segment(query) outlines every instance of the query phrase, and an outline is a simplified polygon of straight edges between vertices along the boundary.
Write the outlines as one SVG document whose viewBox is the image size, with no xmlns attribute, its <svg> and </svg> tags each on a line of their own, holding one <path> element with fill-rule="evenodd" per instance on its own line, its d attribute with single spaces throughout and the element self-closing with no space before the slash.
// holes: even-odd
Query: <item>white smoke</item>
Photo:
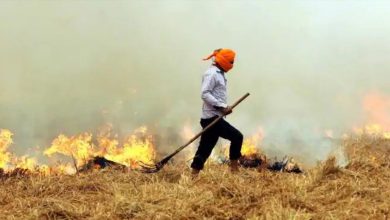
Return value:
<svg viewBox="0 0 390 220">
<path fill-rule="evenodd" d="M 201 102 L 199 94 L 201 75 L 210 64 L 200 59 L 216 48 L 227 47 L 236 50 L 237 56 L 234 69 L 228 73 L 228 84 L 231 102 L 248 91 L 253 94 L 227 119 L 247 136 L 261 125 L 267 135 L 264 144 L 267 150 L 280 154 L 309 154 L 306 158 L 321 159 L 332 148 L 330 143 L 322 138 L 323 129 L 332 129 L 337 134 L 349 129 L 360 117 L 360 100 L 365 92 L 374 88 L 383 93 L 390 93 L 387 77 L 389 70 L 387 59 L 390 51 L 390 3 L 385 1 L 223 1 L 184 1 L 174 0 L 158 2 L 154 1 L 33 1 L 0 1 L 0 127 L 11 129 L 15 134 L 15 144 L 19 152 L 26 152 L 29 147 L 48 146 L 53 138 L 62 132 L 70 135 L 85 131 L 94 132 L 101 124 L 112 123 L 116 133 L 124 134 L 141 125 L 148 125 L 157 133 L 171 133 L 179 135 L 185 121 L 189 120 L 197 127 L 200 114 Z"/>
</svg>

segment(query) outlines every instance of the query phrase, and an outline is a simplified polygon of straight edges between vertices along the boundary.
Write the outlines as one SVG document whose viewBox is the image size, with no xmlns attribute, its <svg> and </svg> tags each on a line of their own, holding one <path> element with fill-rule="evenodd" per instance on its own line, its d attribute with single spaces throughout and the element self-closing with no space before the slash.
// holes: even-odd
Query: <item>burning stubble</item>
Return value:
<svg viewBox="0 0 390 220">
<path fill-rule="evenodd" d="M 354 127 L 361 128 L 367 123 L 379 125 L 379 129 L 388 129 L 388 122 L 383 122 L 377 114 L 389 114 L 389 106 L 385 107 L 373 116 L 375 120 L 367 120 L 366 100 L 372 92 L 387 100 L 390 93 L 386 74 L 389 70 L 385 57 L 389 54 L 390 25 L 388 11 L 390 3 L 375 1 L 328 1 L 324 2 L 292 1 L 285 3 L 270 1 L 226 2 L 222 5 L 219 1 L 182 2 L 122 1 L 111 2 L 101 1 L 56 2 L 42 1 L 17 2 L 3 1 L 0 5 L 0 49 L 0 127 L 10 129 L 14 134 L 14 151 L 21 155 L 27 154 L 41 157 L 42 148 L 50 147 L 61 132 L 69 137 L 87 133 L 97 134 L 100 126 L 109 123 L 113 125 L 113 132 L 124 138 L 138 127 L 147 126 L 156 138 L 158 151 L 168 151 L 183 141 L 180 135 L 187 121 L 195 132 L 199 129 L 198 121 L 201 105 L 199 95 L 201 75 L 209 64 L 201 61 L 202 57 L 217 47 L 229 47 L 235 49 L 238 54 L 234 69 L 228 73 L 230 101 L 248 91 L 253 95 L 227 119 L 236 126 L 250 139 L 261 128 L 264 132 L 264 138 L 259 146 L 271 156 L 293 155 L 310 164 L 327 157 L 337 146 L 336 140 Z M 35 152 L 34 146 L 41 146 L 41 152 Z M 332 140 L 326 134 L 330 129 L 332 134 Z"/>
</svg>

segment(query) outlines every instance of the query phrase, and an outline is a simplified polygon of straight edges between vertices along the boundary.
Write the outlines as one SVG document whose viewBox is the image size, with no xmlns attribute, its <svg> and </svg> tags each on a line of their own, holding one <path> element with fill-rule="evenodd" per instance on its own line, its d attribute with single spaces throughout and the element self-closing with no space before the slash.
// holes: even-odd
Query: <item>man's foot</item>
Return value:
<svg viewBox="0 0 390 220">
<path fill-rule="evenodd" d="M 192 169 L 191 173 L 192 179 L 195 179 L 199 176 L 200 170 L 194 169 Z"/>
<path fill-rule="evenodd" d="M 239 165 L 238 160 L 231 160 L 230 163 L 230 170 L 232 173 L 236 173 L 239 172 Z"/>
</svg>

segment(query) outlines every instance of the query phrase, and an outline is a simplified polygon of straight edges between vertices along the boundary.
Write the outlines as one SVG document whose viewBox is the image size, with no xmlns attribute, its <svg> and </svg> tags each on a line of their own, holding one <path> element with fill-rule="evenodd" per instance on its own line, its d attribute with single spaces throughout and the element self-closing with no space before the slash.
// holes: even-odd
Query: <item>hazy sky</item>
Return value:
<svg viewBox="0 0 390 220">
<path fill-rule="evenodd" d="M 307 140 L 313 140 L 311 132 L 324 129 L 345 130 L 361 119 L 361 100 L 364 94 L 375 91 L 386 95 L 390 94 L 389 78 L 390 32 L 390 1 L 384 1 L 213 1 L 184 1 L 180 0 L 160 1 L 145 0 L 134 1 L 2 1 L 0 3 L 0 127 L 14 131 L 17 148 L 22 149 L 33 146 L 47 146 L 53 138 L 62 132 L 70 135 L 85 131 L 94 131 L 104 123 L 112 123 L 117 133 L 127 133 L 133 128 L 145 124 L 157 129 L 177 132 L 187 121 L 197 129 L 201 109 L 200 90 L 201 75 L 211 63 L 200 60 L 214 49 L 224 47 L 236 50 L 237 56 L 234 69 L 228 73 L 228 88 L 231 103 L 247 91 L 252 95 L 227 119 L 249 136 L 260 125 L 270 137 L 283 142 L 290 142 L 288 138 L 282 141 L 286 135 L 308 135 Z"/>
</svg>

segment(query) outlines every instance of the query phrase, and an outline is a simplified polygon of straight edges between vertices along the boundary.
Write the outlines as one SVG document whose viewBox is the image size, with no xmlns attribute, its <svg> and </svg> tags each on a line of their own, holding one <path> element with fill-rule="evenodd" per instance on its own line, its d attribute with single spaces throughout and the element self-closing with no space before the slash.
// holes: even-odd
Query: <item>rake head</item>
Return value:
<svg viewBox="0 0 390 220">
<path fill-rule="evenodd" d="M 142 162 L 139 163 L 139 164 L 141 168 L 141 170 L 139 170 L 143 173 L 155 173 L 159 171 L 159 170 L 164 166 L 159 163 L 153 164 L 146 164 Z"/>
<path fill-rule="evenodd" d="M 139 163 L 141 168 L 140 172 L 141 171 L 143 173 L 155 173 L 162 169 L 165 164 L 171 159 L 171 157 L 167 157 L 165 158 L 159 162 L 155 164 L 146 164 L 140 161 Z"/>
</svg>

